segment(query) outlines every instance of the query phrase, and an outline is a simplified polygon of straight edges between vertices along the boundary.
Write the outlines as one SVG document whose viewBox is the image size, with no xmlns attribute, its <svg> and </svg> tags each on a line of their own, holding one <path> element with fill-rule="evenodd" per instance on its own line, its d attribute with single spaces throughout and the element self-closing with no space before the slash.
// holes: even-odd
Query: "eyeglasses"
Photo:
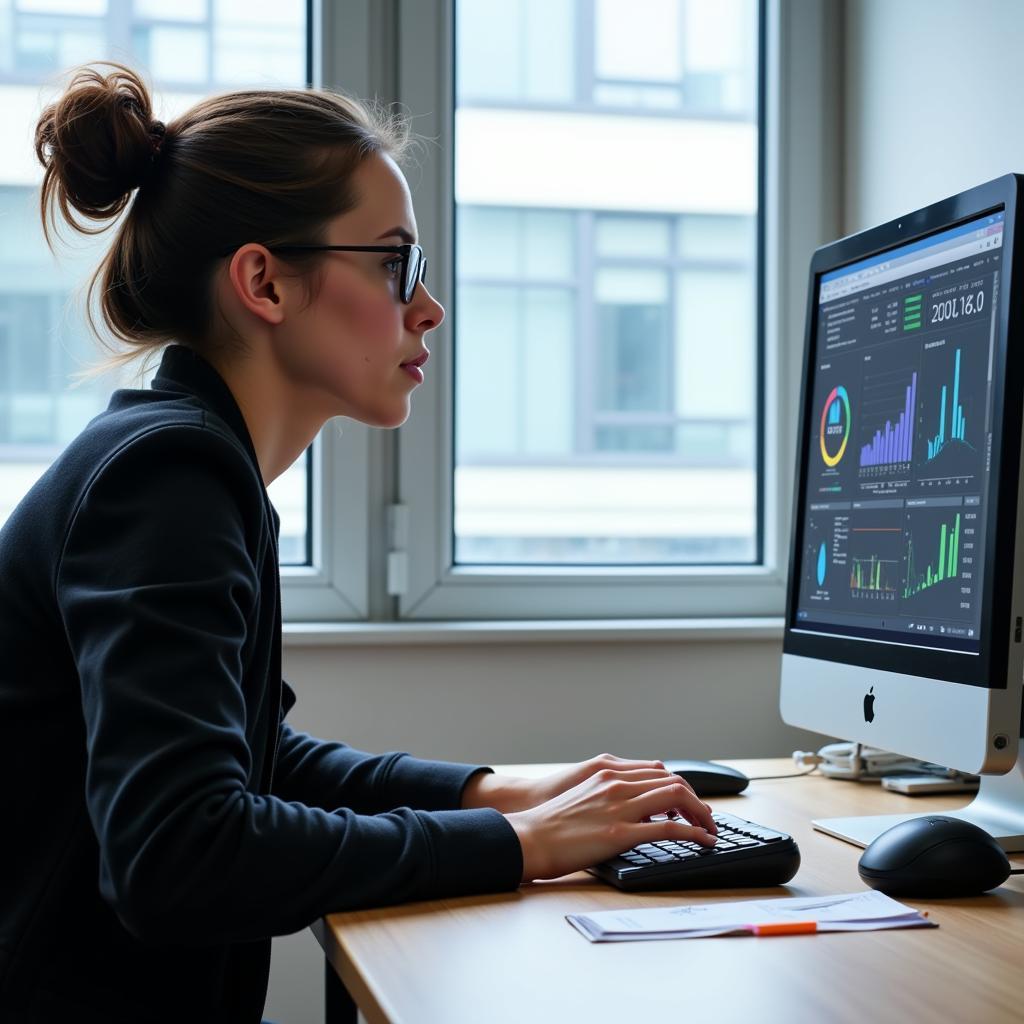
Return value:
<svg viewBox="0 0 1024 1024">
<path fill-rule="evenodd" d="M 292 245 L 268 246 L 269 252 L 282 253 L 298 251 L 345 251 L 368 252 L 389 252 L 401 256 L 401 265 L 399 293 L 403 304 L 410 304 L 418 284 L 424 280 L 427 262 L 426 258 L 421 247 L 416 244 L 404 244 L 394 246 L 356 245 Z"/>
</svg>

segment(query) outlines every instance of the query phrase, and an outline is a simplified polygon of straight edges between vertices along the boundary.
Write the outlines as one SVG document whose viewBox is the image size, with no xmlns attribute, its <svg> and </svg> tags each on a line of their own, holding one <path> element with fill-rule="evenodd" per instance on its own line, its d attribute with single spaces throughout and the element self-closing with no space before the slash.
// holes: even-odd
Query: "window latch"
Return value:
<svg viewBox="0 0 1024 1024">
<path fill-rule="evenodd" d="M 388 554 L 387 563 L 387 592 L 389 596 L 402 596 L 407 592 L 408 582 L 408 559 L 409 507 L 404 504 L 391 504 L 387 509 Z"/>
</svg>

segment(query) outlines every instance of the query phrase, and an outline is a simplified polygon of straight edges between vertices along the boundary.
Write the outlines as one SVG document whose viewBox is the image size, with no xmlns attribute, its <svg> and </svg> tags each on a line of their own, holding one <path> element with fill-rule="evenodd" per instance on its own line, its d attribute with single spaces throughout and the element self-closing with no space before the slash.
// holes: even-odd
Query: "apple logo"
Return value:
<svg viewBox="0 0 1024 1024">
<path fill-rule="evenodd" d="M 873 694 L 873 686 L 864 698 L 863 706 L 865 722 L 871 723 L 875 717 L 874 710 L 874 705 L 875 697 Z"/>
</svg>

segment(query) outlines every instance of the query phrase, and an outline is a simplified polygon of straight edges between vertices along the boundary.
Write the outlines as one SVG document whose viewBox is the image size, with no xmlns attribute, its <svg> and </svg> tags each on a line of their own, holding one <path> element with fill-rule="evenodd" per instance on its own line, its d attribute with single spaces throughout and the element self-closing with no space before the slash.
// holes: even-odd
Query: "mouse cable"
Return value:
<svg viewBox="0 0 1024 1024">
<path fill-rule="evenodd" d="M 749 777 L 748 782 L 796 778 L 808 776 L 818 771 L 819 765 L 815 764 L 808 770 L 789 774 Z"/>
</svg>

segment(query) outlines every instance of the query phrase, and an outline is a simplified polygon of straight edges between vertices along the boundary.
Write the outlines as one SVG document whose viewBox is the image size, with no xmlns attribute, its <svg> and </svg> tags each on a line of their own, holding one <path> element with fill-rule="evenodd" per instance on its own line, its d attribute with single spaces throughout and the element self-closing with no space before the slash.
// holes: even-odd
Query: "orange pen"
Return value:
<svg viewBox="0 0 1024 1024">
<path fill-rule="evenodd" d="M 750 926 L 752 933 L 756 936 L 768 936 L 816 933 L 817 925 L 815 921 L 805 921 L 803 922 L 792 922 L 774 923 Z"/>
</svg>

